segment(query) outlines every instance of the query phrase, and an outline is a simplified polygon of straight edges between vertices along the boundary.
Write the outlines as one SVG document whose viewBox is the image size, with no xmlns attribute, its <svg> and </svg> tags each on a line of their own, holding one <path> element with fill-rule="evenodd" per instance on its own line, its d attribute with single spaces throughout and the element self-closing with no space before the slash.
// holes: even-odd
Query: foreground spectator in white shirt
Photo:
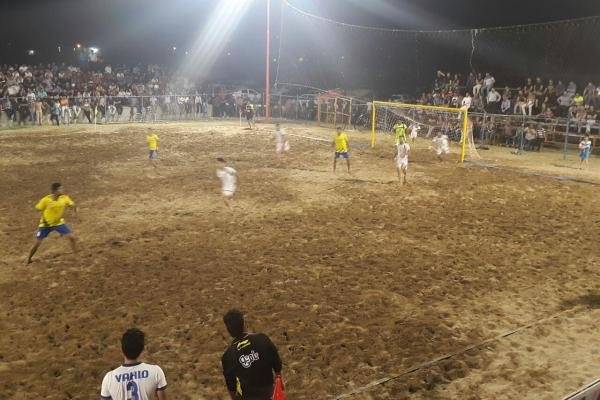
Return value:
<svg viewBox="0 0 600 400">
<path fill-rule="evenodd" d="M 126 331 L 123 335 L 121 341 L 121 346 L 124 359 L 123 365 L 107 373 L 102 381 L 101 394 L 101 400 L 127 400 L 131 399 L 144 400 L 150 400 L 156 397 L 160 400 L 167 400 L 166 394 L 167 382 L 163 371 L 159 366 L 150 364 L 142 363 L 139 359 L 144 349 L 145 336 L 143 332 L 135 328 Z"/>
</svg>

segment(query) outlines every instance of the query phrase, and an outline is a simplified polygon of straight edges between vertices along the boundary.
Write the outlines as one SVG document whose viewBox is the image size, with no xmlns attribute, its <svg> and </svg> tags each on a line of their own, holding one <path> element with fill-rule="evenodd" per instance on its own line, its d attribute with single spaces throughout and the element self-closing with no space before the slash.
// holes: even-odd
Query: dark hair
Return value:
<svg viewBox="0 0 600 400">
<path fill-rule="evenodd" d="M 53 183 L 52 182 L 51 188 L 52 192 L 54 192 L 60 188 L 62 186 L 61 183 L 57 182 Z"/>
<path fill-rule="evenodd" d="M 136 328 L 131 328 L 126 331 L 123 335 L 121 341 L 121 346 L 123 354 L 130 360 L 134 360 L 138 358 L 144 349 L 145 336 L 143 332 Z"/>
<path fill-rule="evenodd" d="M 220 157 L 219 156 L 216 160 L 220 162 L 226 162 L 226 160 L 224 158 Z"/>
<path fill-rule="evenodd" d="M 235 338 L 240 338 L 244 333 L 244 317 L 242 312 L 236 309 L 231 309 L 224 315 L 223 320 L 226 327 L 230 335 Z"/>
</svg>

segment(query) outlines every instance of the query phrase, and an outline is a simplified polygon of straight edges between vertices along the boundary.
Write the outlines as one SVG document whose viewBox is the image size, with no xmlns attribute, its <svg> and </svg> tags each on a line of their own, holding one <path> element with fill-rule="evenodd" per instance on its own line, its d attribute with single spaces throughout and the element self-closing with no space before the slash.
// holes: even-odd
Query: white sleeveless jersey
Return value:
<svg viewBox="0 0 600 400">
<path fill-rule="evenodd" d="M 107 373 L 103 380 L 101 390 L 101 398 L 105 400 L 154 400 L 156 391 L 166 389 L 167 385 L 166 379 L 163 371 L 159 366 L 145 363 L 137 363 L 130 365 L 123 365 Z"/>
</svg>

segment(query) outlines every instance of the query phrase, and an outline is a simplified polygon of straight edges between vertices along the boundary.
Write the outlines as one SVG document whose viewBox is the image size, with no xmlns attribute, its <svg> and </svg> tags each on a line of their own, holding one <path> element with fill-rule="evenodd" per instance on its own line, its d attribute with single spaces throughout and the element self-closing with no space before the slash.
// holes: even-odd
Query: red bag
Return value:
<svg viewBox="0 0 600 400">
<path fill-rule="evenodd" d="M 272 400 L 287 400 L 286 396 L 284 392 L 284 387 L 282 379 L 280 375 L 277 375 L 276 377 L 274 390 Z"/>
</svg>

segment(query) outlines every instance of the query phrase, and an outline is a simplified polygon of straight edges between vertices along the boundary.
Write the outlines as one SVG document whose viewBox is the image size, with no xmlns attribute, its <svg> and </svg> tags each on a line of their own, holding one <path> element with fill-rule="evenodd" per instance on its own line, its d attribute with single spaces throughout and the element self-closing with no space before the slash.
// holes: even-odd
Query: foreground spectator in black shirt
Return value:
<svg viewBox="0 0 600 400">
<path fill-rule="evenodd" d="M 232 400 L 270 400 L 273 394 L 274 374 L 280 375 L 282 367 L 282 362 L 275 346 L 265 334 L 250 334 L 246 332 L 243 314 L 239 311 L 234 309 L 227 312 L 223 318 L 224 322 L 229 333 L 234 339 L 223 355 L 222 360 L 223 372 L 228 390 Z M 238 381 L 241 395 L 238 391 Z"/>
</svg>

